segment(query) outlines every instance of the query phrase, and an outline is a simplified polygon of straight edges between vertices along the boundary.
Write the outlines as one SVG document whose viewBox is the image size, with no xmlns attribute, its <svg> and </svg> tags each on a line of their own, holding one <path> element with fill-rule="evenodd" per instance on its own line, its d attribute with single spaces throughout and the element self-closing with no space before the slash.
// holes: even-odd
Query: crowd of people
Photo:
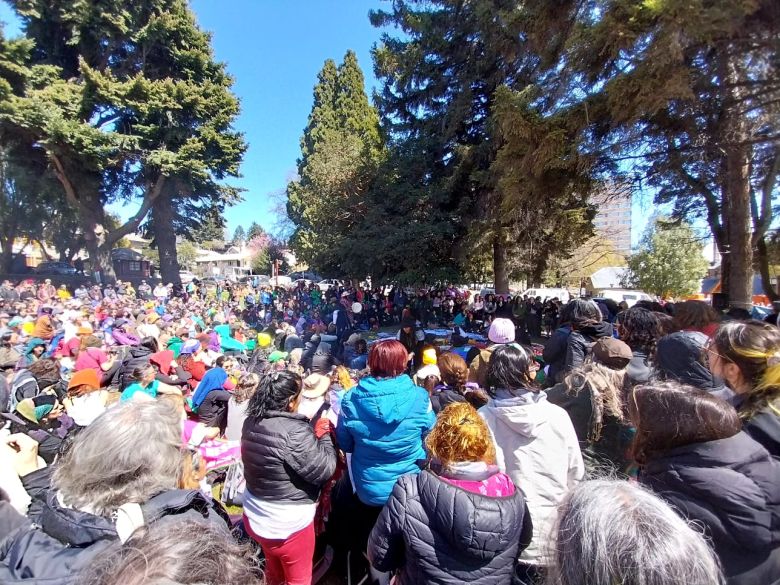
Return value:
<svg viewBox="0 0 780 585">
<path fill-rule="evenodd" d="M 718 313 L 704 302 L 615 304 L 584 299 L 467 298 L 447 286 L 423 291 L 343 285 L 325 290 L 301 283 L 289 290 L 255 283 L 171 287 L 158 284 L 58 287 L 48 281 L 0 284 L 0 583 L 257 583 L 301 585 L 332 578 L 339 582 L 558 585 L 780 584 L 780 331 L 776 325 Z"/>
</svg>

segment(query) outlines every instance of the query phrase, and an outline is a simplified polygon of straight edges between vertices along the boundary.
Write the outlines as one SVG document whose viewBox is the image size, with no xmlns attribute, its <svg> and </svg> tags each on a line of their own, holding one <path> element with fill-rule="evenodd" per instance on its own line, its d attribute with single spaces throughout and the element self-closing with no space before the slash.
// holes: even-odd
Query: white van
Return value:
<svg viewBox="0 0 780 585">
<path fill-rule="evenodd" d="M 541 297 L 543 302 L 547 299 L 558 298 L 563 303 L 568 303 L 570 299 L 570 295 L 567 289 L 561 288 L 548 288 L 542 287 L 540 288 L 531 288 L 521 293 L 521 297 L 527 297 L 532 298 Z"/>
<path fill-rule="evenodd" d="M 654 297 L 644 292 L 635 290 L 617 289 L 611 289 L 607 290 L 600 290 L 593 298 L 601 298 L 610 299 L 618 303 L 625 301 L 629 307 L 629 308 L 635 305 L 637 301 L 643 300 L 648 301 L 652 301 Z"/>
</svg>

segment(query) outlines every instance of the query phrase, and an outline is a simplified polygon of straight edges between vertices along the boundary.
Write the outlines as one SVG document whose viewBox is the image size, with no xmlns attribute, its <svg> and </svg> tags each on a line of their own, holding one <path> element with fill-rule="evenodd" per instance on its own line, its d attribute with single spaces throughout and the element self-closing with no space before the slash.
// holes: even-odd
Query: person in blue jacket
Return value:
<svg viewBox="0 0 780 585">
<path fill-rule="evenodd" d="M 368 355 L 369 375 L 343 397 L 336 433 L 339 446 L 344 452 L 351 454 L 350 467 L 352 482 L 358 500 L 354 531 L 360 536 L 355 540 L 365 545 L 369 533 L 388 498 L 398 478 L 402 475 L 419 473 L 427 457 L 422 441 L 436 421 L 427 392 L 414 384 L 410 377 L 404 373 L 409 358 L 406 348 L 396 340 L 386 340 L 373 345 Z"/>
</svg>

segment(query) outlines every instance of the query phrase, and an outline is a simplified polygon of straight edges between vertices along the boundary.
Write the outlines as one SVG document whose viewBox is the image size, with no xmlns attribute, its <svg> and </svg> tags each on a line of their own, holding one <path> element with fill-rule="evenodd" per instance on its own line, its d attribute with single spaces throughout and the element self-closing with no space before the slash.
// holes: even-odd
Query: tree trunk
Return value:
<svg viewBox="0 0 780 585">
<path fill-rule="evenodd" d="M 749 310 L 752 306 L 753 270 L 753 261 L 750 188 L 749 149 L 747 145 L 747 130 L 744 119 L 738 110 L 740 95 L 739 83 L 743 78 L 738 59 L 726 54 L 721 57 L 721 68 L 722 80 L 729 84 L 724 96 L 726 104 L 722 113 L 723 121 L 722 147 L 725 152 L 721 172 L 724 222 L 726 229 L 728 260 L 724 265 L 722 271 L 723 292 L 727 292 L 730 306 Z"/>
<path fill-rule="evenodd" d="M 157 198 L 152 209 L 155 241 L 159 255 L 160 275 L 164 283 L 181 284 L 180 277 L 180 267 L 178 262 L 176 244 L 176 236 L 172 228 L 174 213 L 170 197 L 162 196 Z"/>
<path fill-rule="evenodd" d="M 499 228 L 499 230 L 493 241 L 493 261 L 494 285 L 496 294 L 503 294 L 505 295 L 509 293 L 509 283 L 507 271 L 506 250 L 506 246 L 503 237 L 503 230 Z"/>
<path fill-rule="evenodd" d="M 78 215 L 85 241 L 85 246 L 88 251 L 92 275 L 98 272 L 101 284 L 115 283 L 116 278 L 111 257 L 111 244 L 106 242 L 106 233 L 102 221 L 103 208 L 99 197 L 90 197 L 90 204 L 80 207 Z"/>
<path fill-rule="evenodd" d="M 773 285 L 769 267 L 768 252 L 765 239 L 762 237 L 756 241 L 756 253 L 755 260 L 759 270 L 762 280 L 762 286 L 764 293 L 772 302 L 780 300 L 780 296 Z"/>
<path fill-rule="evenodd" d="M 11 273 L 13 261 L 13 247 L 14 235 L 3 234 L 0 244 L 2 247 L 2 253 L 0 257 L 0 263 L 2 267 L 2 271 L 5 275 Z"/>
</svg>

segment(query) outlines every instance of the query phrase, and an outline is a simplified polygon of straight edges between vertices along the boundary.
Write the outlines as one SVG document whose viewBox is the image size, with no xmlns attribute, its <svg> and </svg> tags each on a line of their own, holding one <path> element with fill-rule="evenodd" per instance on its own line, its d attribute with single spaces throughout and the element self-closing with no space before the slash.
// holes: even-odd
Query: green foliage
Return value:
<svg viewBox="0 0 780 585">
<path fill-rule="evenodd" d="M 191 242 L 183 239 L 176 247 L 177 259 L 180 265 L 188 269 L 192 269 L 198 256 L 197 249 L 195 245 Z"/>
<path fill-rule="evenodd" d="M 235 245 L 240 245 L 246 242 L 247 238 L 246 234 L 243 227 L 239 225 L 234 232 L 232 242 Z"/>
<path fill-rule="evenodd" d="M 640 251 L 628 259 L 629 273 L 625 284 L 631 288 L 636 288 L 666 298 L 677 298 L 698 292 L 700 288 L 700 280 L 706 275 L 708 264 L 702 254 L 703 246 L 690 226 L 684 223 L 671 223 L 663 218 L 659 218 L 648 229 L 644 237 Z"/>
<path fill-rule="evenodd" d="M 393 9 L 371 13 L 376 26 L 395 26 L 401 33 L 394 37 L 386 33 L 374 53 L 376 72 L 384 84 L 376 99 L 385 125 L 393 138 L 393 154 L 401 150 L 408 159 L 410 151 L 424 166 L 423 185 L 434 192 L 437 225 L 429 226 L 436 232 L 450 234 L 445 252 L 449 264 L 464 277 L 484 274 L 484 254 L 493 256 L 493 274 L 498 288 L 507 288 L 509 275 L 534 277 L 542 273 L 549 255 L 569 251 L 592 234 L 592 211 L 586 201 L 595 186 L 595 161 L 583 146 L 587 138 L 577 112 L 566 107 L 566 94 L 571 83 L 566 77 L 552 74 L 560 64 L 561 44 L 557 41 L 562 23 L 575 8 L 565 1 L 554 16 L 541 1 L 516 4 L 493 0 L 459 3 L 442 0 L 393 2 Z M 424 239 L 411 245 L 426 246 Z"/>
<path fill-rule="evenodd" d="M 246 233 L 245 240 L 246 242 L 250 242 L 256 238 L 265 235 L 265 230 L 257 222 L 253 221 L 250 225 Z"/>
<path fill-rule="evenodd" d="M 291 239 L 291 244 L 299 258 L 309 264 L 311 268 L 326 274 L 345 275 L 353 269 L 345 260 L 351 251 L 346 242 L 358 229 L 367 212 L 366 195 L 374 179 L 383 156 L 383 145 L 377 112 L 369 103 L 364 88 L 364 78 L 354 53 L 349 50 L 338 69 L 332 60 L 325 61 L 314 90 L 314 103 L 301 143 L 301 157 L 298 162 L 298 180 L 291 182 L 287 190 L 288 201 L 287 212 L 296 229 Z"/>
<path fill-rule="evenodd" d="M 173 218 L 165 218 L 162 229 L 189 234 L 207 212 L 238 200 L 238 190 L 224 184 L 225 179 L 236 174 L 246 146 L 242 136 L 231 127 L 240 106 L 231 91 L 232 81 L 222 64 L 213 60 L 209 35 L 198 28 L 185 0 L 146 0 L 130 3 L 111 0 L 97 4 L 62 0 L 15 0 L 10 2 L 22 19 L 27 38 L 25 44 L 0 46 L 1 92 L 10 88 L 13 93 L 0 104 L 0 130 L 44 148 L 69 206 L 76 210 L 92 259 L 110 275 L 111 269 L 107 252 L 117 240 L 137 229 L 159 197 L 176 200 Z M 139 211 L 113 230 L 108 228 L 104 207 L 113 201 L 127 203 L 141 197 Z M 6 64 L 21 53 L 25 56 L 24 67 L 13 68 Z"/>
<path fill-rule="evenodd" d="M 205 214 L 202 223 L 193 233 L 193 241 L 201 245 L 207 242 L 212 242 L 214 246 L 219 246 L 223 244 L 225 240 L 225 221 L 218 209 L 212 208 L 209 212 Z"/>
</svg>

